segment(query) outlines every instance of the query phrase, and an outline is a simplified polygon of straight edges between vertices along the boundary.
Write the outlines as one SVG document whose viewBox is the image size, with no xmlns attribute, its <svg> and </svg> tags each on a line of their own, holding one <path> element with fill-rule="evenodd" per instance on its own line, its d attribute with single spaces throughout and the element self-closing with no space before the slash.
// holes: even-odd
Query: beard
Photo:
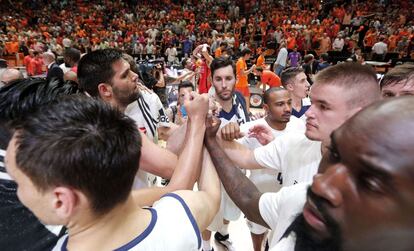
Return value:
<svg viewBox="0 0 414 251">
<path fill-rule="evenodd" d="M 132 91 L 121 90 L 117 88 L 113 88 L 114 98 L 117 102 L 120 105 L 124 107 L 128 106 L 128 105 L 136 100 L 138 100 L 137 99 L 139 95 L 139 89 Z"/>
<path fill-rule="evenodd" d="M 312 228 L 308 224 L 305 219 L 302 213 L 297 216 L 293 222 L 288 228 L 282 237 L 283 238 L 288 237 L 290 233 L 294 232 L 296 236 L 295 251 L 342 251 L 342 237 L 339 225 L 327 214 L 325 209 L 323 205 L 323 200 L 312 192 L 310 188 L 308 190 L 308 195 L 312 200 L 317 207 L 319 211 L 322 216 L 327 228 L 329 232 L 329 237 L 321 239 L 321 237 L 318 237 Z"/>
<path fill-rule="evenodd" d="M 224 91 L 218 92 L 216 87 L 215 89 L 216 93 L 216 95 L 218 98 L 219 99 L 223 101 L 227 101 L 232 99 L 233 97 L 233 95 L 235 91 L 235 88 L 234 85 L 230 92 L 230 95 L 226 96 L 225 96 L 222 94 L 223 92 Z M 227 89 L 226 91 L 228 91 Z"/>
</svg>

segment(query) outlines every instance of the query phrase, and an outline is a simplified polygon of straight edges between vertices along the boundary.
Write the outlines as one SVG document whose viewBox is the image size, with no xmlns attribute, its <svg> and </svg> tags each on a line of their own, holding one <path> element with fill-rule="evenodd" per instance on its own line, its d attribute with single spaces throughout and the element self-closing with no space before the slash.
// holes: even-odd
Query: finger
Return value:
<svg viewBox="0 0 414 251">
<path fill-rule="evenodd" d="M 222 135 L 223 139 L 228 140 L 229 140 L 229 128 L 230 127 L 226 126 L 224 127 L 223 127 L 222 131 Z"/>
<path fill-rule="evenodd" d="M 231 125 L 229 128 L 229 140 L 231 140 L 235 139 L 235 130 L 234 125 Z"/>
</svg>

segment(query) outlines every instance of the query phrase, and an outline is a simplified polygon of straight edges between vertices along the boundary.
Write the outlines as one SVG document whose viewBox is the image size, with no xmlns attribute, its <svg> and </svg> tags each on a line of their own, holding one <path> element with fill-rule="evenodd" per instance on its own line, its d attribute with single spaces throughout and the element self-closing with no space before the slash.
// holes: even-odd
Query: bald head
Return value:
<svg viewBox="0 0 414 251">
<path fill-rule="evenodd" d="M 338 225 L 340 236 L 343 241 L 341 250 L 352 251 L 367 251 L 386 250 L 401 251 L 414 250 L 414 183 L 414 131 L 414 97 L 400 97 L 374 103 L 358 113 L 346 122 L 332 134 L 331 147 L 321 160 L 319 172 L 323 173 L 313 178 L 312 191 L 317 195 L 312 201 L 319 200 L 330 215 Z"/>
<path fill-rule="evenodd" d="M 19 70 L 15 69 L 7 69 L 3 71 L 3 72 L 0 76 L 0 81 L 6 85 L 15 80 L 23 79 L 24 77 L 22 73 Z"/>
<path fill-rule="evenodd" d="M 47 65 L 55 61 L 56 57 L 55 56 L 52 52 L 46 52 L 42 54 L 43 62 L 44 60 L 45 65 Z"/>
<path fill-rule="evenodd" d="M 360 150 L 372 148 L 377 150 L 370 153 L 378 152 L 383 157 L 382 161 L 388 168 L 405 167 L 413 174 L 413 182 L 414 180 L 414 167 L 413 169 L 414 157 L 413 153 L 414 145 L 414 133 L 411 128 L 414 128 L 414 97 L 407 96 L 384 101 L 377 102 L 369 106 L 357 114 L 349 120 L 339 129 L 337 133 L 351 136 L 358 141 L 362 141 L 361 149 L 355 148 L 356 153 Z"/>
</svg>

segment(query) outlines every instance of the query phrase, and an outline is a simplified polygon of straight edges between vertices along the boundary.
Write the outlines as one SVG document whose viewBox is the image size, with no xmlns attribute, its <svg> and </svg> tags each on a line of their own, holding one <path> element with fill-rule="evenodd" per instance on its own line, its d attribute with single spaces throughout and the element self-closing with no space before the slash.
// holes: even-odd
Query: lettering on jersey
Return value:
<svg viewBox="0 0 414 251">
<path fill-rule="evenodd" d="M 283 183 L 283 179 L 282 174 L 280 171 L 277 176 L 277 180 L 281 186 Z"/>
<path fill-rule="evenodd" d="M 238 125 L 240 125 L 246 123 L 244 119 L 240 117 L 238 117 L 237 120 Z"/>
<path fill-rule="evenodd" d="M 298 184 L 298 181 L 296 179 L 293 184 L 294 185 Z"/>
</svg>

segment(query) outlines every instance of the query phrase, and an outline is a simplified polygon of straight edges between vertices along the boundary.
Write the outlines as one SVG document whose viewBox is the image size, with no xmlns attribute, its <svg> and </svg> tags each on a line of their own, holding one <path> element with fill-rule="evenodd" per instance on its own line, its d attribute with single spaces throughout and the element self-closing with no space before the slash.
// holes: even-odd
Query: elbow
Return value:
<svg viewBox="0 0 414 251">
<path fill-rule="evenodd" d="M 171 178 L 173 174 L 175 169 L 175 165 L 168 165 L 167 167 L 166 165 L 162 172 L 161 177 L 167 179 L 171 179 Z"/>
</svg>

